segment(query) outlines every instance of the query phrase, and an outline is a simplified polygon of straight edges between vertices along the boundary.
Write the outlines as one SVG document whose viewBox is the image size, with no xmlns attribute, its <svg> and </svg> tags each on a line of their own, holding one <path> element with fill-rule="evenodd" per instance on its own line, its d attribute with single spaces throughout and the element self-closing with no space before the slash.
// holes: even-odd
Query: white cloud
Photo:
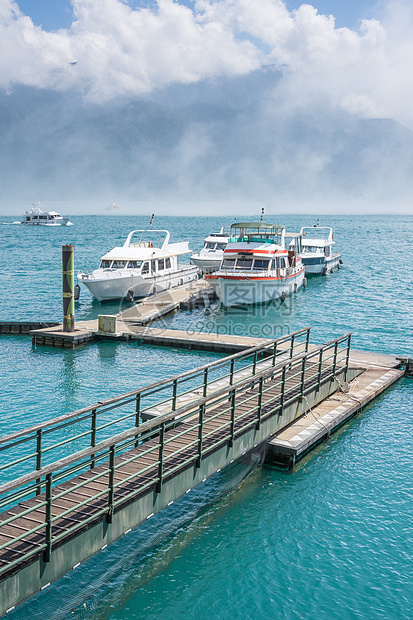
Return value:
<svg viewBox="0 0 413 620">
<path fill-rule="evenodd" d="M 48 32 L 36 27 L 19 9 L 17 0 L 3 0 L 0 9 L 0 86 L 7 89 L 19 83 L 62 90 L 77 88 L 93 101 L 105 101 L 118 97 L 147 93 L 175 82 L 189 83 L 216 76 L 245 74 L 264 64 L 273 63 L 283 69 L 283 76 L 275 96 L 278 104 L 290 108 L 295 105 L 305 106 L 320 101 L 364 116 L 390 116 L 413 128 L 413 113 L 410 104 L 413 93 L 410 64 L 413 56 L 413 9 L 408 3 L 397 0 L 387 3 L 380 19 L 364 20 L 357 31 L 346 28 L 335 28 L 334 17 L 321 15 L 308 3 L 290 12 L 282 0 L 196 0 L 194 10 L 171 0 L 159 0 L 156 9 L 134 8 L 123 0 L 72 0 L 74 21 L 70 29 Z"/>
</svg>

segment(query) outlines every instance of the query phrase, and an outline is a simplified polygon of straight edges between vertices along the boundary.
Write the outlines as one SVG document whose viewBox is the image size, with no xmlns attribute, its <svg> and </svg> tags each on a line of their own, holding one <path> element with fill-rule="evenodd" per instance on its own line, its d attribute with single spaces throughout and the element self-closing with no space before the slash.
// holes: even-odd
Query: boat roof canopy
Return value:
<svg viewBox="0 0 413 620">
<path fill-rule="evenodd" d="M 248 229 L 284 229 L 285 227 L 281 225 L 277 226 L 277 225 L 270 224 L 262 222 L 245 222 L 247 223 L 242 222 L 238 223 L 237 222 L 231 225 L 231 229 L 241 228 Z"/>
</svg>

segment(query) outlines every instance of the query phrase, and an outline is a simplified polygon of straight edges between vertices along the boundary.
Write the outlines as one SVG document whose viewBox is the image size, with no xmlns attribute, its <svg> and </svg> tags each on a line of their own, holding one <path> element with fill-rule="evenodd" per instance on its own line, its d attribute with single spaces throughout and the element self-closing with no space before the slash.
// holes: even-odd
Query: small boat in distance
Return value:
<svg viewBox="0 0 413 620">
<path fill-rule="evenodd" d="M 341 256 L 334 247 L 335 243 L 332 228 L 330 227 L 321 227 L 317 225 L 311 227 L 302 227 L 300 233 L 302 247 L 299 252 L 305 267 L 306 275 L 318 274 L 325 275 L 336 268 L 340 268 L 342 263 Z M 289 246 L 293 248 L 293 240 Z"/>
<path fill-rule="evenodd" d="M 78 281 L 89 289 L 92 295 L 101 302 L 120 300 L 133 301 L 134 298 L 143 298 L 158 292 L 165 291 L 198 279 L 199 271 L 197 267 L 189 264 L 179 264 L 179 257 L 190 254 L 188 242 L 169 243 L 170 233 L 166 230 L 143 230 L 139 229 L 130 232 L 123 246 L 114 248 L 106 254 L 102 256 L 99 267 L 90 273 L 80 272 L 77 277 Z M 135 240 L 137 234 L 141 235 Z"/>
<path fill-rule="evenodd" d="M 300 256 L 294 251 L 287 251 L 285 245 L 285 227 L 262 223 L 247 222 L 232 224 L 230 234 L 219 271 L 205 275 L 205 279 L 211 284 L 223 305 L 227 307 L 265 303 L 279 298 L 283 299 L 304 284 L 304 267 Z"/>
<path fill-rule="evenodd" d="M 37 202 L 38 203 L 33 203 L 33 207 L 31 208 L 30 212 L 26 211 L 24 220 L 20 222 L 22 224 L 38 226 L 58 226 L 73 225 L 67 217 L 63 217 L 55 211 L 51 211 L 43 212 L 38 205 L 42 204 Z"/>
<path fill-rule="evenodd" d="M 202 270 L 203 273 L 211 273 L 217 270 L 221 263 L 224 254 L 224 250 L 228 241 L 229 233 L 225 232 L 224 227 L 222 227 L 219 233 L 211 233 L 209 236 L 205 238 L 203 247 L 198 254 L 193 254 L 191 257 L 191 261 Z"/>
<path fill-rule="evenodd" d="M 106 210 L 111 211 L 115 211 L 119 209 L 119 205 L 118 206 L 115 202 L 112 203 L 106 207 Z"/>
</svg>

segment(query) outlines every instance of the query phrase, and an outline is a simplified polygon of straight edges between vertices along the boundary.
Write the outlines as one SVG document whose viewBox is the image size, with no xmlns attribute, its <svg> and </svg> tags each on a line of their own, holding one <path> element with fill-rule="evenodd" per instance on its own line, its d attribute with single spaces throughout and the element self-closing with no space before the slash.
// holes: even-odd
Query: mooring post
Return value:
<svg viewBox="0 0 413 620">
<path fill-rule="evenodd" d="M 69 244 L 62 246 L 62 265 L 63 287 L 63 332 L 75 332 L 74 323 L 74 246 Z"/>
</svg>

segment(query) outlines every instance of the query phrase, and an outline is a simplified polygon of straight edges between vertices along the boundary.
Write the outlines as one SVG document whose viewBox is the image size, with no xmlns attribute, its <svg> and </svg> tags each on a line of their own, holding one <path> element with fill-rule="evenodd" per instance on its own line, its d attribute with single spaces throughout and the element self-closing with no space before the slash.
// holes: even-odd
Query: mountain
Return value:
<svg viewBox="0 0 413 620">
<path fill-rule="evenodd" d="M 188 86 L 177 86 L 140 100 L 113 102 L 109 105 L 89 105 L 74 94 L 66 94 L 21 87 L 8 94 L 0 93 L 0 183 L 3 198 L 17 200 L 40 196 L 46 200 L 107 199 L 115 194 L 118 200 L 174 199 L 190 201 L 224 199 L 306 201 L 310 200 L 363 199 L 379 202 L 404 201 L 412 192 L 413 132 L 390 119 L 362 119 L 340 110 L 332 110 L 322 104 L 312 108 L 281 109 L 274 94 L 279 76 L 276 71 L 269 69 L 248 76 Z"/>
</svg>

